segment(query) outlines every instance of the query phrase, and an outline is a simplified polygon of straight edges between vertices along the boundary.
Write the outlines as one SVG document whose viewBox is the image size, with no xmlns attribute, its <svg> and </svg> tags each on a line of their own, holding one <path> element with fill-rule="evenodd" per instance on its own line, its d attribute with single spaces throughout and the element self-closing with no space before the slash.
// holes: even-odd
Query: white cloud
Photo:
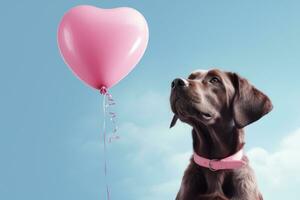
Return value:
<svg viewBox="0 0 300 200">
<path fill-rule="evenodd" d="M 151 186 L 150 190 L 151 196 L 148 197 L 144 200 L 148 199 L 151 200 L 156 199 L 160 200 L 171 199 L 175 199 L 176 196 L 179 189 L 179 187 L 181 180 L 178 178 L 174 179 L 169 181 L 163 182 L 159 184 Z"/>
<path fill-rule="evenodd" d="M 181 180 L 184 170 L 187 166 L 192 153 L 191 130 L 188 126 L 179 122 L 171 131 L 168 127 L 168 123 L 161 122 L 161 124 L 156 124 L 147 127 L 143 127 L 130 123 L 123 124 L 118 131 L 122 132 L 123 137 L 118 143 L 120 149 L 131 147 L 127 154 L 124 162 L 128 164 L 135 171 L 139 170 L 139 173 L 143 174 L 141 178 L 144 183 L 135 187 L 134 190 L 138 189 L 141 192 L 135 196 L 135 199 L 149 200 L 152 199 L 161 200 L 170 199 L 174 199 L 179 189 Z"/>
<path fill-rule="evenodd" d="M 264 192 L 268 196 L 272 196 L 275 190 L 277 194 L 286 192 L 290 191 L 293 186 L 300 184 L 300 175 L 299 171 L 300 167 L 300 161 L 299 157 L 300 151 L 300 147 L 299 143 L 300 139 L 300 128 L 284 138 L 277 149 L 273 152 L 269 152 L 263 148 L 257 147 L 253 148 L 249 150 L 248 155 L 250 159 L 250 164 L 254 169 L 258 178 L 259 184 L 263 190 L 263 194 Z M 278 195 L 274 195 L 273 199 L 279 199 Z"/>
</svg>

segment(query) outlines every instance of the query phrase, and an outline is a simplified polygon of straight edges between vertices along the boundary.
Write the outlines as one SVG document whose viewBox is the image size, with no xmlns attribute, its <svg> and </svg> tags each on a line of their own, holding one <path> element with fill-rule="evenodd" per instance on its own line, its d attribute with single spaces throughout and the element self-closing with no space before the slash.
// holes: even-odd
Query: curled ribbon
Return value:
<svg viewBox="0 0 300 200">
<path fill-rule="evenodd" d="M 108 142 L 110 143 L 114 140 L 116 140 L 120 138 L 116 133 L 118 129 L 116 123 L 116 118 L 117 116 L 115 112 L 111 111 L 113 106 L 115 105 L 115 102 L 111 95 L 108 91 L 106 87 L 102 86 L 104 87 L 101 87 L 100 92 L 104 97 L 103 98 L 103 117 L 104 115 L 103 124 L 103 130 L 102 128 L 103 136 L 103 141 L 104 161 L 104 170 L 106 189 L 106 199 L 108 200 L 112 199 L 110 197 L 110 189 L 107 180 L 108 175 L 107 172 L 107 152 L 106 141 L 107 137 L 106 122 L 106 117 L 109 117 L 113 127 L 112 134 L 109 138 L 108 136 Z"/>
</svg>

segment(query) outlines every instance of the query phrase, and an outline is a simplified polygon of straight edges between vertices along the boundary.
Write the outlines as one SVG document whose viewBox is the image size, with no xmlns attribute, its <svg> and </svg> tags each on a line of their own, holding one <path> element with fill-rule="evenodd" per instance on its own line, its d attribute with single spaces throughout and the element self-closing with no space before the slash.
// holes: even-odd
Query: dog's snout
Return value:
<svg viewBox="0 0 300 200">
<path fill-rule="evenodd" d="M 185 80 L 181 78 L 177 78 L 173 80 L 171 84 L 171 86 L 172 88 L 179 87 L 187 86 L 187 81 L 185 81 Z"/>
</svg>

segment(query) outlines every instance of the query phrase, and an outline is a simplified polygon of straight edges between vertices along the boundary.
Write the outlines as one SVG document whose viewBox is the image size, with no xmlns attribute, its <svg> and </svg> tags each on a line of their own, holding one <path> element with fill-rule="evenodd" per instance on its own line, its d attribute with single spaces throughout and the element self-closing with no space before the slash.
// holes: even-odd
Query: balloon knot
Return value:
<svg viewBox="0 0 300 200">
<path fill-rule="evenodd" d="M 103 95 L 106 95 L 107 93 L 107 88 L 104 86 L 103 85 L 100 89 L 100 93 Z"/>
</svg>

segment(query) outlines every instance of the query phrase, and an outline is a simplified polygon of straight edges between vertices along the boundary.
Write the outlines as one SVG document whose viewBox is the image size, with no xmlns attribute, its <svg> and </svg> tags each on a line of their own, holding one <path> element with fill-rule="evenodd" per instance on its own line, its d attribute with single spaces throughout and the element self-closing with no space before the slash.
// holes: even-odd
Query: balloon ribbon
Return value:
<svg viewBox="0 0 300 200">
<path fill-rule="evenodd" d="M 115 102 L 111 95 L 108 91 L 106 87 L 102 87 L 100 90 L 100 92 L 103 96 L 103 115 L 104 117 L 103 122 L 103 126 L 102 130 L 103 134 L 103 141 L 104 161 L 104 172 L 106 188 L 106 199 L 109 200 L 111 199 L 111 195 L 109 186 L 107 180 L 108 175 L 107 170 L 107 143 L 106 141 L 107 137 L 106 122 L 106 118 L 109 118 L 112 124 L 113 128 L 112 132 L 112 136 L 108 137 L 108 141 L 110 144 L 113 140 L 118 139 L 119 139 L 119 137 L 116 133 L 117 131 L 117 127 L 115 119 L 116 119 L 116 113 L 110 110 L 113 110 L 111 109 L 115 104 Z"/>
</svg>

